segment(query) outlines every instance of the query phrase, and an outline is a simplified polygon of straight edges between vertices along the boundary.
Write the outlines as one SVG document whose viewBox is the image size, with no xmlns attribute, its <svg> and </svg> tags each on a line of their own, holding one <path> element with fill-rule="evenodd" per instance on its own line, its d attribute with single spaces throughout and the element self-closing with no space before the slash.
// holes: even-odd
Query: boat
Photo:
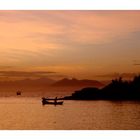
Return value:
<svg viewBox="0 0 140 140">
<path fill-rule="evenodd" d="M 57 100 L 63 100 L 65 98 L 48 98 L 42 97 L 42 100 L 54 100 L 52 101 Z"/>
<path fill-rule="evenodd" d="M 49 105 L 63 105 L 63 101 L 57 101 L 56 99 L 52 99 L 42 98 L 42 105 L 48 104 Z M 53 100 L 55 101 L 51 101 L 51 102 L 47 100 Z"/>
<path fill-rule="evenodd" d="M 21 91 L 17 91 L 16 95 L 17 93 L 17 96 L 19 96 L 21 95 Z"/>
<path fill-rule="evenodd" d="M 63 105 L 63 101 L 58 102 L 54 102 L 42 101 L 42 104 L 45 105 L 45 104 L 52 105 Z"/>
</svg>

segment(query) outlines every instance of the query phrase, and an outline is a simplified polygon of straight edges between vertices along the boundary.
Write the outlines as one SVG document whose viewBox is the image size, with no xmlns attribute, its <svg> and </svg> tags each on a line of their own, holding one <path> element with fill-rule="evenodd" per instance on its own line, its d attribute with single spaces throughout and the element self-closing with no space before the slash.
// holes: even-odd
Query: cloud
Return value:
<svg viewBox="0 0 140 140">
<path fill-rule="evenodd" d="M 140 73 L 110 73 L 112 74 L 108 74 L 96 75 L 96 77 L 99 77 L 112 79 L 113 77 L 113 79 L 116 78 L 123 77 L 121 78 L 127 79 L 131 79 L 135 76 L 139 74 Z"/>
<path fill-rule="evenodd" d="M 136 66 L 140 66 L 140 61 L 135 59 L 134 61 L 133 59 L 133 65 Z"/>
<path fill-rule="evenodd" d="M 140 11 L 46 11 L 34 11 L 0 11 L 0 41 L 1 39 L 0 48 L 1 53 L 0 57 L 0 61 L 1 65 L 11 65 L 15 67 L 10 70 L 20 70 L 16 67 L 24 67 L 23 71 L 24 70 L 28 70 L 32 69 L 37 70 L 36 67 L 43 67 L 39 70 L 50 70 L 58 71 L 62 73 L 70 74 L 75 73 L 80 73 L 78 76 L 86 74 L 87 70 L 91 75 L 94 73 L 112 73 L 113 71 L 122 72 L 128 72 L 138 71 L 138 67 L 132 67 L 132 59 L 139 59 L 139 54 L 140 50 L 139 47 L 140 43 L 139 39 L 140 35 Z M 80 65 L 80 69 L 75 69 L 75 67 Z"/>
<path fill-rule="evenodd" d="M 120 37 L 121 38 L 131 32 L 136 32 L 139 28 L 140 20 L 139 15 L 139 11 L 49 11 L 45 11 L 41 10 L 43 11 L 4 11 L 0 12 L 0 17 L 2 22 L 8 20 L 7 24 L 15 24 L 17 29 L 22 31 L 23 36 L 21 37 L 26 37 L 31 40 L 33 40 L 39 43 L 43 42 L 45 44 L 54 44 L 54 46 L 65 46 L 67 45 L 72 47 L 75 46 L 85 45 L 88 41 L 89 44 L 95 44 L 106 43 L 112 41 L 112 40 Z M 12 23 L 13 20 L 18 22 L 16 22 Z M 12 25 L 13 29 L 14 27 L 13 25 Z M 21 30 L 24 29 L 24 31 Z M 16 25 L 18 24 L 19 26 Z M 22 27 L 24 28 L 19 28 Z"/>
<path fill-rule="evenodd" d="M 0 69 L 2 70 L 3 69 L 10 69 L 15 67 L 12 66 L 6 66 L 0 65 Z"/>
<path fill-rule="evenodd" d="M 134 63 L 136 64 L 132 64 L 135 66 L 140 66 L 140 63 Z"/>
<path fill-rule="evenodd" d="M 45 71 L 34 71 L 30 72 L 22 71 L 0 71 L 0 76 L 7 77 L 37 77 L 46 76 L 50 74 L 54 74 L 57 72 Z"/>
<path fill-rule="evenodd" d="M 23 22 L 32 23 L 32 22 L 37 25 L 39 24 L 44 27 L 44 31 L 49 31 L 51 28 L 51 32 L 53 31 L 57 33 L 58 31 L 61 35 L 63 32 L 74 36 L 73 39 L 77 39 L 81 40 L 81 38 L 86 39 L 92 38 L 92 40 L 101 38 L 110 36 L 110 37 L 118 34 L 121 35 L 121 33 L 125 32 L 139 28 L 139 12 L 137 11 L 85 11 L 49 11 L 45 11 L 41 10 L 43 11 L 7 11 L 1 12 L 0 16 L 2 21 L 5 19 L 17 21 L 22 23 Z M 77 36 L 77 38 L 74 37 Z"/>
<path fill-rule="evenodd" d="M 27 78 L 31 79 L 46 78 L 58 79 L 60 78 L 67 77 L 66 75 L 62 75 L 62 74 L 50 71 L 29 71 L 31 72 L 27 71 L 29 72 L 25 71 L 0 71 L 0 81 L 11 80 L 16 80 L 27 79 Z"/>
</svg>

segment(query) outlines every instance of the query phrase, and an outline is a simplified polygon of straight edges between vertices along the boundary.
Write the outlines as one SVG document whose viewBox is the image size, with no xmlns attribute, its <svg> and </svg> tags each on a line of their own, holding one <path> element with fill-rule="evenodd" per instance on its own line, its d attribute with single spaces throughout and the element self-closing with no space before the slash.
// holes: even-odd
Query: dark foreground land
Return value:
<svg viewBox="0 0 140 140">
<path fill-rule="evenodd" d="M 85 88 L 81 90 L 77 91 L 76 91 L 70 96 L 66 96 L 62 99 L 67 100 L 140 100 L 140 74 L 139 76 L 135 76 L 133 80 L 131 81 L 123 81 L 122 78 L 117 79 L 113 80 L 112 81 L 111 83 L 104 87 L 105 88 L 100 89 L 93 87 Z"/>
</svg>

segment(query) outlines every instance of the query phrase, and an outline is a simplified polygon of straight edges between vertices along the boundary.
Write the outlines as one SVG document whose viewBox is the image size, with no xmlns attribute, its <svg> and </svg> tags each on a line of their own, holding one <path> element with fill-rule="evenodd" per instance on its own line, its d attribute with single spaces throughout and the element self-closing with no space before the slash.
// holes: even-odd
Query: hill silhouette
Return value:
<svg viewBox="0 0 140 140">
<path fill-rule="evenodd" d="M 111 83 L 101 89 L 99 89 L 95 87 L 91 87 L 83 88 L 82 90 L 76 91 L 70 96 L 63 97 L 65 98 L 63 99 L 78 100 L 140 100 L 140 75 L 137 76 L 136 75 L 132 81 L 123 81 L 122 78 L 117 79 L 113 80 L 112 81 Z"/>
<path fill-rule="evenodd" d="M 79 80 L 74 78 L 72 79 L 65 78 L 63 79 L 58 81 L 53 84 L 52 85 L 52 86 L 57 87 L 65 87 L 63 86 L 72 87 L 72 86 L 75 87 L 83 87 L 90 86 L 101 87 L 105 86 L 100 82 L 95 80 L 87 80 L 89 79 Z"/>
<path fill-rule="evenodd" d="M 66 87 L 64 86 L 69 87 L 67 86 L 72 87 L 82 87 L 91 86 L 102 87 L 105 85 L 103 84 L 102 83 L 95 80 L 90 80 L 84 79 L 86 80 L 80 80 L 73 78 L 74 79 L 69 79 L 65 78 L 57 81 L 49 78 L 45 78 L 31 79 L 27 78 L 22 80 L 4 81 L 0 81 L 0 88 L 4 88 L 4 87 L 8 88 L 13 87 L 21 87 L 19 86 L 28 87 L 44 87 L 49 86 L 53 88 L 54 86 L 54 88 L 61 87 Z"/>
<path fill-rule="evenodd" d="M 41 87 L 45 87 L 50 85 L 55 82 L 55 81 L 49 78 L 45 78 L 31 79 L 27 79 L 29 78 L 21 80 L 9 81 L 0 81 L 0 89 L 4 89 L 5 87 L 5 89 L 10 88 L 8 89 L 13 88 L 18 89 L 16 88 L 20 89 L 18 88 L 24 88 L 22 87 L 27 88 L 32 88 Z"/>
<path fill-rule="evenodd" d="M 75 91 L 75 90 L 79 90 L 85 87 L 90 86 L 98 86 L 103 85 L 99 83 L 101 82 L 90 82 L 95 80 L 86 80 L 68 79 L 65 78 L 61 80 L 54 80 L 50 78 L 46 77 L 40 77 L 42 78 L 33 79 L 27 78 L 22 80 L 18 80 L 2 81 L 1 79 L 0 84 L 0 96 L 11 96 L 16 94 L 14 93 L 18 91 L 18 90 L 22 91 L 22 97 L 23 95 L 26 96 L 66 96 L 66 95 L 71 93 Z M 57 83 L 61 83 L 60 85 L 58 84 L 57 86 Z M 60 82 L 63 81 L 62 83 Z"/>
</svg>

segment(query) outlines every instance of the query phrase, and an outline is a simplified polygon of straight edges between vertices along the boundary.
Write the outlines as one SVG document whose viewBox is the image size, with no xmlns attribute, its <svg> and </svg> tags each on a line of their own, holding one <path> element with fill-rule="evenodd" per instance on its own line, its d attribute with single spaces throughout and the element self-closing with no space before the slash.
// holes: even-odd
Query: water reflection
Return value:
<svg viewBox="0 0 140 140">
<path fill-rule="evenodd" d="M 103 101 L 65 101 L 63 106 L 42 106 L 39 98 L 0 98 L 0 129 L 4 129 L 8 130 L 12 129 L 21 130 L 89 130 L 127 130 L 140 129 L 140 102 L 136 101 L 131 102 L 131 101 Z"/>
</svg>

